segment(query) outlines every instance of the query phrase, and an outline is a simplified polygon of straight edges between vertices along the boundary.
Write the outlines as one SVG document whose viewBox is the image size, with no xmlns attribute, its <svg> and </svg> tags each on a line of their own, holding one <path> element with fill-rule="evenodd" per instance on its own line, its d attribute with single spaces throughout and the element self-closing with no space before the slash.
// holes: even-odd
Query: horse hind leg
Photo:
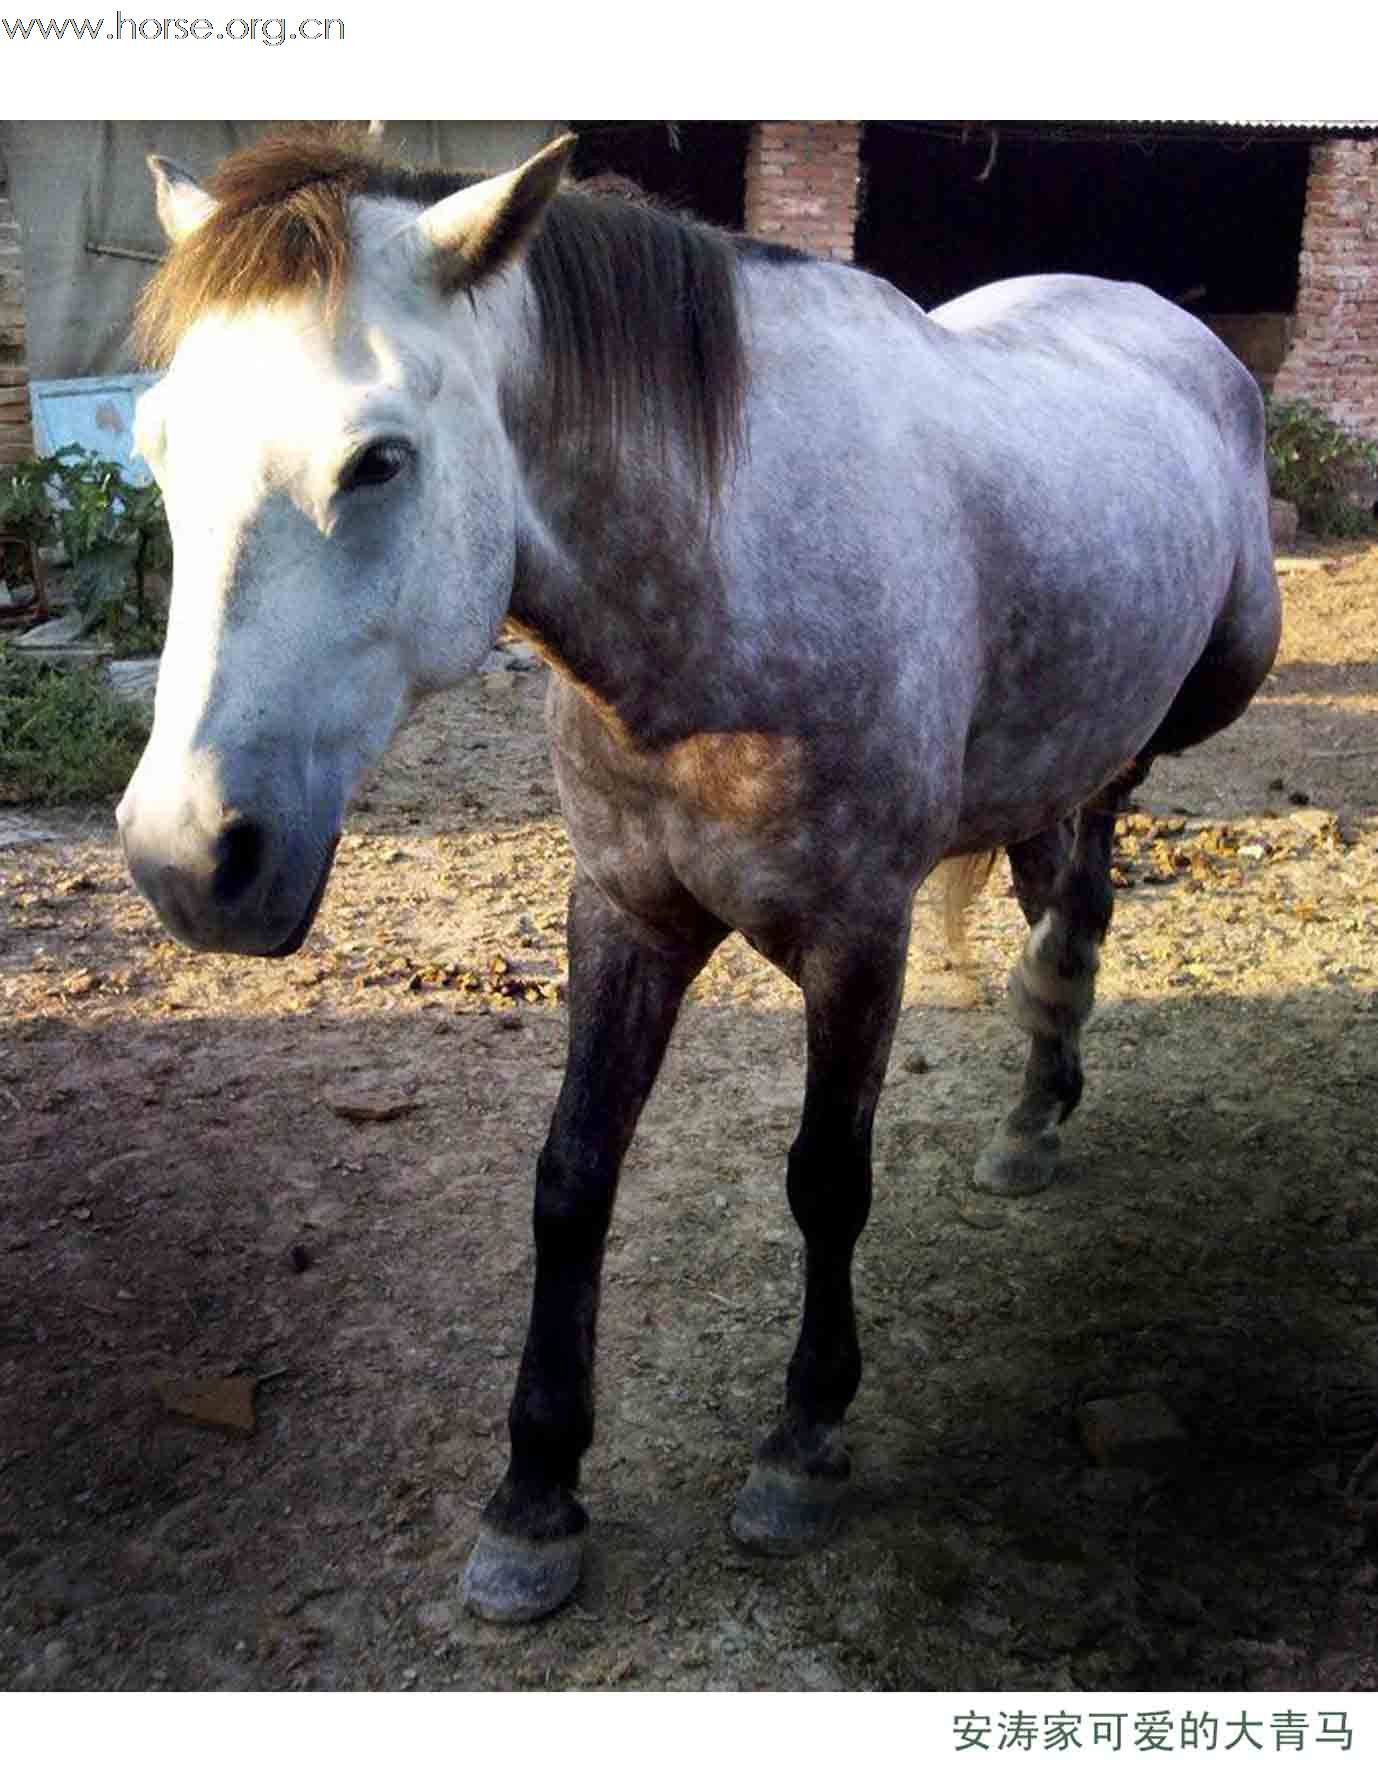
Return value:
<svg viewBox="0 0 1378 1768">
<path fill-rule="evenodd" d="M 1066 822 L 1009 850 L 1015 890 L 1031 930 L 1008 987 L 1009 1006 L 1016 1023 L 1031 1036 L 1021 1096 L 976 1164 L 972 1182 L 979 1188 L 1009 1195 L 1029 1194 L 1045 1188 L 1054 1178 L 1060 1142 L 1058 1127 L 1079 1103 L 1083 1085 L 1079 1034 L 1092 1009 L 1100 947 L 1108 931 L 1113 907 L 1110 866 L 1116 816 L 1127 797 L 1144 778 L 1148 765 L 1140 763 L 1112 783 Z"/>
<path fill-rule="evenodd" d="M 1116 816 L 1158 755 L 1177 753 L 1209 738 L 1239 718 L 1270 671 L 1280 638 L 1280 605 L 1263 502 L 1263 517 L 1253 524 L 1241 547 L 1226 601 L 1202 653 L 1185 680 L 1162 723 L 1134 763 L 1067 822 L 1009 850 L 1016 891 L 1032 930 L 1008 988 L 1013 1017 L 1032 1038 L 1022 1094 L 989 1148 L 978 1159 L 973 1182 L 982 1189 L 1025 1195 L 1044 1188 L 1054 1176 L 1059 1145 L 1058 1126 L 1077 1105 L 1083 1088 L 1079 1033 L 1092 1008 L 1100 948 L 1109 926 L 1114 902 L 1109 873 Z"/>
</svg>

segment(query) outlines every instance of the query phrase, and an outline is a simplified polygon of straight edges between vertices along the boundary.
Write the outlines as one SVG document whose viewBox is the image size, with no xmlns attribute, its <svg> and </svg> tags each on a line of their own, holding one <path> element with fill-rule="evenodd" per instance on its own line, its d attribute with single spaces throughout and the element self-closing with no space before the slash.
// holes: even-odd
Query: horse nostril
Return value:
<svg viewBox="0 0 1378 1768">
<path fill-rule="evenodd" d="M 220 906 L 229 906 L 246 893 L 256 880 L 260 872 L 266 843 L 262 827 L 249 819 L 245 818 L 232 823 L 221 832 L 216 843 L 216 862 L 212 886 L 215 899 Z"/>
</svg>

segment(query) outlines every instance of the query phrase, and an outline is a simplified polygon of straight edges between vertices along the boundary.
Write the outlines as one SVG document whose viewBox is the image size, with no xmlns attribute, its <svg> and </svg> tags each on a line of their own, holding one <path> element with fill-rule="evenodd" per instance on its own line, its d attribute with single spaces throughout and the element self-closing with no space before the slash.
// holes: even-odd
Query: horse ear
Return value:
<svg viewBox="0 0 1378 1768">
<path fill-rule="evenodd" d="M 205 222 L 218 206 L 215 201 L 186 170 L 171 161 L 156 155 L 149 155 L 147 161 L 154 181 L 157 215 L 169 240 L 174 245 L 185 239 Z"/>
<path fill-rule="evenodd" d="M 456 192 L 424 211 L 415 224 L 422 236 L 438 255 L 457 260 L 460 277 L 454 280 L 476 281 L 512 257 L 536 230 L 557 188 L 576 141 L 572 134 L 566 134 L 553 141 L 513 171 L 489 178 Z"/>
</svg>

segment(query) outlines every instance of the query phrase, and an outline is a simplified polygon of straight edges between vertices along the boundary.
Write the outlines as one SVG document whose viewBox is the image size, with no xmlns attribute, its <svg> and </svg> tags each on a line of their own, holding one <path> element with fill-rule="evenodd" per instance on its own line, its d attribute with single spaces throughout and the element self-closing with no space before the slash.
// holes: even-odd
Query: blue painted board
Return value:
<svg viewBox="0 0 1378 1768">
<path fill-rule="evenodd" d="M 125 375 L 31 382 L 36 449 L 41 456 L 76 443 L 105 458 L 118 461 L 133 484 L 148 484 L 152 476 L 145 462 L 133 452 L 132 430 L 134 409 L 138 396 L 158 378 L 154 375 L 133 373 Z"/>
</svg>

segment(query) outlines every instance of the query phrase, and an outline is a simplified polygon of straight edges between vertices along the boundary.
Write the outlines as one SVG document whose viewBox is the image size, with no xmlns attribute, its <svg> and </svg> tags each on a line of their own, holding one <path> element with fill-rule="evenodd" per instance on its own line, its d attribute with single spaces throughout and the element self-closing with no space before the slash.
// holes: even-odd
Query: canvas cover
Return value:
<svg viewBox="0 0 1378 1768">
<path fill-rule="evenodd" d="M 34 381 L 123 374 L 137 367 L 127 341 L 134 302 L 165 243 L 156 218 L 146 156 L 154 151 L 205 177 L 226 153 L 257 138 L 269 126 L 261 122 L 196 122 L 0 121 L 0 149 L 23 246 L 29 371 Z M 430 122 L 386 123 L 383 140 L 416 164 L 487 170 L 507 169 L 559 133 L 561 126 L 551 122 Z"/>
</svg>

